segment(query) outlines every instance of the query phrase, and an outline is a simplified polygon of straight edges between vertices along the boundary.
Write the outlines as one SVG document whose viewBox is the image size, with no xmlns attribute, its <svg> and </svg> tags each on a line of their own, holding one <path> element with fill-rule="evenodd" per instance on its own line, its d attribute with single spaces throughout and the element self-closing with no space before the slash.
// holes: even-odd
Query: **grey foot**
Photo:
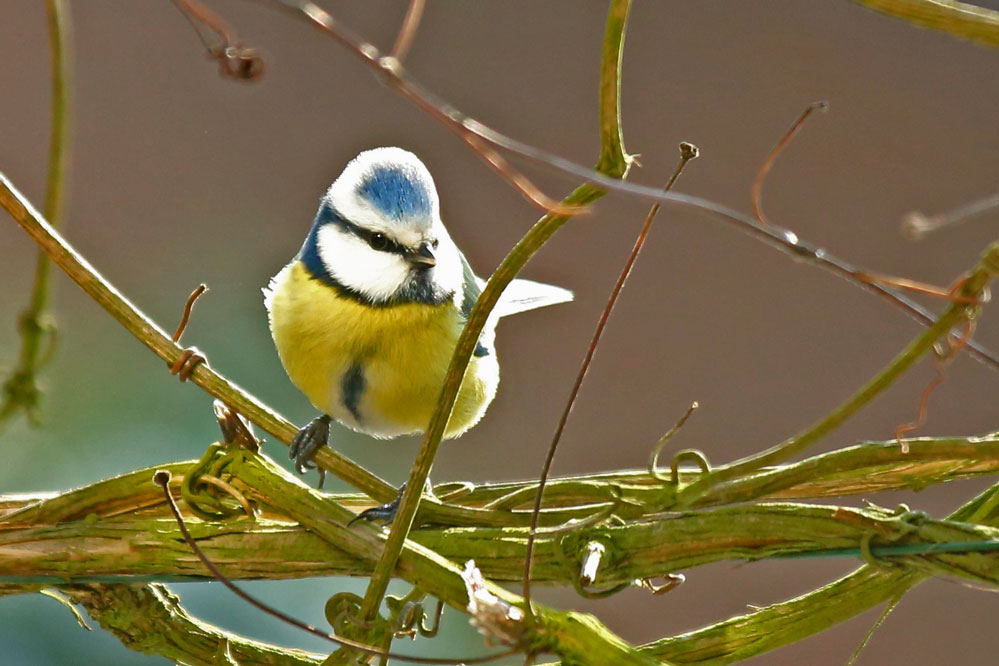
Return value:
<svg viewBox="0 0 999 666">
<path fill-rule="evenodd" d="M 304 474 L 308 471 L 317 467 L 309 462 L 317 451 L 328 444 L 329 436 L 329 429 L 331 418 L 327 415 L 321 415 L 313 420 L 299 431 L 292 441 L 289 450 L 289 456 L 295 463 L 295 467 L 299 474 Z M 319 478 L 318 488 L 322 488 L 325 478 L 325 470 L 318 468 Z"/>
</svg>

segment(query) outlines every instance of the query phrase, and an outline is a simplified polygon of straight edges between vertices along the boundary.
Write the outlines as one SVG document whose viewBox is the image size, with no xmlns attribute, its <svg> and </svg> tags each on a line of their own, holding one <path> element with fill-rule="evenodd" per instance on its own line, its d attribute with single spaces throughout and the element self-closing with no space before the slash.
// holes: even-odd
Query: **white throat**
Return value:
<svg viewBox="0 0 999 666">
<path fill-rule="evenodd" d="M 376 303 L 386 303 L 398 298 L 399 294 L 415 276 L 414 267 L 405 257 L 395 253 L 375 250 L 362 239 L 333 223 L 326 223 L 317 232 L 318 254 L 326 270 L 338 283 Z M 435 225 L 439 242 L 435 254 L 438 264 L 429 270 L 428 278 L 443 292 L 454 295 L 454 302 L 460 304 L 462 296 L 463 270 L 459 252 L 439 222 Z"/>
</svg>

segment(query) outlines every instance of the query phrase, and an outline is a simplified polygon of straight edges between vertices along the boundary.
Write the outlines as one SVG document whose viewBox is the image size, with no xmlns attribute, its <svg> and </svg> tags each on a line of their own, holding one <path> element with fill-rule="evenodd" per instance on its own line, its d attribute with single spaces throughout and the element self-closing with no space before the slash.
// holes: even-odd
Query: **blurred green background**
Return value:
<svg viewBox="0 0 999 666">
<path fill-rule="evenodd" d="M 454 137 L 376 80 L 355 58 L 312 28 L 258 4 L 232 0 L 213 2 L 246 43 L 264 50 L 270 71 L 256 86 L 221 80 L 184 18 L 167 2 L 72 2 L 76 80 L 67 237 L 118 287 L 166 329 L 173 330 L 188 292 L 202 280 L 209 286 L 184 339 L 206 351 L 213 366 L 299 424 L 314 412 L 286 379 L 270 341 L 259 288 L 297 251 L 323 191 L 355 153 L 376 145 L 399 145 L 419 153 L 437 179 L 445 222 L 480 274 L 487 275 L 539 214 Z M 948 285 L 997 234 L 986 218 L 912 244 L 898 235 L 898 220 L 907 211 L 941 212 L 994 192 L 999 164 L 999 54 L 839 2 L 636 2 L 627 39 L 623 101 L 626 144 L 643 162 L 633 181 L 659 185 L 674 166 L 679 140 L 693 140 L 703 151 L 677 188 L 749 211 L 749 185 L 772 145 L 810 101 L 830 100 L 831 112 L 814 117 L 776 165 L 765 187 L 770 219 L 870 270 Z M 621 300 L 566 432 L 554 473 L 582 473 L 644 465 L 651 445 L 694 399 L 703 405 L 675 446 L 699 447 L 716 463 L 766 447 L 814 421 L 874 373 L 919 329 L 877 299 L 691 211 L 666 207 Z M 19 421 L 1 434 L 0 493 L 58 490 L 160 462 L 197 457 L 218 435 L 208 395 L 169 376 L 157 360 L 59 273 L 53 301 L 60 331 L 58 355 L 45 372 L 44 427 L 33 431 Z M 460 3 L 431 1 L 407 64 L 412 75 L 464 111 L 501 131 L 588 165 L 597 157 L 596 94 L 605 2 Z M 571 287 L 577 302 L 514 318 L 501 327 L 498 344 L 503 371 L 499 395 L 483 422 L 463 438 L 442 448 L 433 479 L 496 480 L 536 476 L 557 417 L 601 307 L 645 214 L 646 204 L 614 195 L 566 227 L 526 270 L 526 276 Z M 664 598 L 633 590 L 598 603 L 561 590 L 540 590 L 541 601 L 595 612 L 626 639 L 641 642 L 682 631 L 800 593 L 855 567 L 846 560 L 719 565 L 691 572 L 685 585 Z M 43 3 L 0 0 L 0 169 L 40 206 L 44 193 L 49 114 L 48 46 Z M 860 663 L 985 663 L 994 659 L 996 597 L 934 580 L 909 593 L 866 650 Z M 85 634 L 56 602 L 37 596 L 0 597 L 0 664 L 161 664 L 165 660 L 130 652 L 102 630 Z M 934 399 L 925 434 L 979 434 L 997 430 L 999 374 L 959 357 Z M 260 639 L 319 651 L 327 646 L 250 609 L 216 584 L 173 585 L 196 616 Z M 36 248 L 11 220 L 0 214 L 0 364 L 11 365 L 19 344 L 14 323 L 27 298 Z M 934 372 L 925 362 L 824 444 L 826 448 L 891 437 L 895 426 L 914 417 L 918 394 Z M 876 617 L 875 611 L 752 663 L 842 665 Z M 337 428 L 335 447 L 395 483 L 404 478 L 419 444 L 415 438 L 383 443 Z M 246 586 L 306 620 L 322 625 L 322 604 L 335 590 L 362 590 L 364 581 L 325 579 Z M 390 47 L 406 3 L 329 3 L 335 15 L 378 45 Z M 460 614 L 445 614 L 446 638 L 403 647 L 453 656 L 477 653 L 481 644 Z M 869 498 L 888 505 L 902 500 L 941 516 L 985 484 L 961 483 L 919 494 Z M 528 172 L 554 196 L 570 190 L 572 180 L 528 165 Z M 999 326 L 987 311 L 976 337 L 999 350 Z M 283 461 L 286 449 L 272 443 L 264 450 Z"/>
</svg>

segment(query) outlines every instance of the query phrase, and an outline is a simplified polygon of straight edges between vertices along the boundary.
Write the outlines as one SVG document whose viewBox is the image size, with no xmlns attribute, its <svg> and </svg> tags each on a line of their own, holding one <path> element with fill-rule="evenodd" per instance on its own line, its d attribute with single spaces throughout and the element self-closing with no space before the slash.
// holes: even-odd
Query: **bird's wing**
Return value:
<svg viewBox="0 0 999 666">
<path fill-rule="evenodd" d="M 513 314 L 560 303 L 573 301 L 573 293 L 569 290 L 555 286 L 524 279 L 515 279 L 505 288 L 489 318 L 494 320 Z M 461 255 L 464 272 L 464 290 L 461 308 L 463 314 L 467 317 L 487 282 L 475 275 L 465 257 Z"/>
<path fill-rule="evenodd" d="M 463 268 L 463 296 L 460 308 L 463 316 L 467 320 L 470 313 L 482 290 L 483 283 L 474 273 L 464 254 L 459 251 L 460 256 Z"/>
<path fill-rule="evenodd" d="M 556 286 L 524 279 L 515 279 L 506 287 L 493 311 L 493 316 L 502 317 L 534 309 L 572 301 L 574 297 L 572 291 Z"/>
</svg>

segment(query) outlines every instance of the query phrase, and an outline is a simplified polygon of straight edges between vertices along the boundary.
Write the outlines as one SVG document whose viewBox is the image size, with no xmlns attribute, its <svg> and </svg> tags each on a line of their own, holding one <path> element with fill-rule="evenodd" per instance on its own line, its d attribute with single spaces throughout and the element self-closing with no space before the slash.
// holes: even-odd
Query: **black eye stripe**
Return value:
<svg viewBox="0 0 999 666">
<path fill-rule="evenodd" d="M 370 231 L 341 218 L 337 218 L 337 223 L 344 229 L 362 240 L 367 244 L 377 251 L 386 252 L 401 255 L 405 255 L 407 251 L 404 247 L 383 233 L 379 232 Z M 383 242 L 385 247 L 374 247 L 377 245 L 381 246 Z M 379 235 L 381 239 L 375 240 Z"/>
</svg>

